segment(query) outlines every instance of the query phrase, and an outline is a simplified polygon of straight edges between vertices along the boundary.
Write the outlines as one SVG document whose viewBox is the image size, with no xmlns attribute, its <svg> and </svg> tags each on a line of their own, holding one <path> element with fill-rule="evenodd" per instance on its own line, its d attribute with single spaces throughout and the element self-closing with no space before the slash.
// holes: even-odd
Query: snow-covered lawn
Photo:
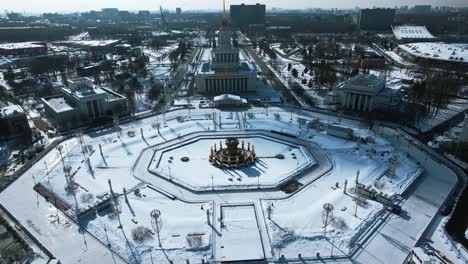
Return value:
<svg viewBox="0 0 468 264">
<path fill-rule="evenodd" d="M 110 209 L 86 216 L 79 219 L 83 226 L 105 244 L 110 244 L 111 248 L 128 259 L 129 263 L 167 263 L 169 259 L 177 263 L 184 263 L 188 260 L 192 263 L 198 263 L 210 253 L 212 241 L 211 236 L 212 228 L 208 225 L 205 210 L 212 210 L 212 203 L 195 203 L 191 204 L 172 200 L 148 188 L 140 189 L 139 194 L 129 193 L 127 202 L 123 196 L 119 199 L 121 209 L 120 220 L 123 228 L 119 228 L 119 221 L 117 216 L 111 213 Z M 153 209 L 159 210 L 161 214 L 160 248 L 157 233 L 152 226 L 150 214 Z M 135 239 L 133 233 L 137 227 L 147 228 L 147 238 L 140 241 Z"/>
<path fill-rule="evenodd" d="M 76 184 L 75 195 L 65 190 L 67 184 L 58 148 L 51 151 L 48 156 L 53 156 L 53 161 L 41 164 L 43 170 L 34 173 L 37 181 L 47 189 L 55 194 L 73 209 L 77 206 L 81 212 L 99 201 L 99 197 L 110 192 L 108 180 L 111 180 L 114 192 L 122 193 L 123 188 L 130 190 L 137 187 L 142 182 L 132 176 L 133 166 L 141 153 L 144 149 L 162 142 L 178 137 L 181 131 L 188 133 L 205 130 L 213 124 L 211 120 L 207 120 L 205 115 L 193 114 L 191 122 L 179 122 L 176 117 L 180 114 L 188 114 L 185 112 L 172 112 L 171 117 L 167 116 L 165 125 L 162 117 L 149 118 L 142 120 L 120 125 L 118 131 L 113 127 L 100 130 L 83 136 L 83 147 L 88 150 L 85 154 L 91 166 L 91 170 L 83 155 L 81 145 L 76 137 L 72 138 L 61 143 L 65 165 L 70 167 L 70 173 L 74 178 Z M 157 130 L 156 123 L 160 123 L 160 134 Z"/>
<path fill-rule="evenodd" d="M 83 136 L 83 145 L 87 150 L 84 158 L 79 140 L 75 137 L 61 143 L 64 160 L 75 180 L 75 195 L 65 190 L 66 183 L 59 151 L 55 149 L 46 155 L 43 161 L 28 172 L 27 178 L 38 182 L 70 207 L 69 213 L 106 248 L 109 243 L 112 251 L 132 263 L 166 263 L 171 259 L 176 263 L 200 263 L 213 257 L 217 260 L 243 258 L 261 258 L 296 257 L 300 254 L 305 257 L 326 256 L 331 253 L 331 243 L 335 244 L 334 255 L 346 255 L 364 233 L 384 214 L 386 208 L 374 201 L 361 202 L 355 215 L 354 191 L 356 174 L 359 169 L 359 182 L 390 195 L 400 193 L 421 173 L 420 166 L 404 153 L 400 152 L 387 140 L 355 122 L 304 111 L 287 112 L 279 108 L 253 108 L 246 113 L 203 109 L 193 110 L 190 119 L 186 110 L 173 112 L 120 125 L 120 133 L 110 127 Z M 212 138 L 217 133 L 233 134 L 254 145 L 259 159 L 259 164 L 244 169 L 224 172 L 208 164 L 209 147 L 221 139 L 207 138 L 183 142 L 195 133 L 209 134 Z M 173 149 L 163 154 L 160 163 L 164 162 L 163 169 L 171 165 L 171 175 L 211 189 L 211 185 L 240 184 L 243 188 L 255 186 L 247 190 L 211 191 L 196 193 L 180 187 L 149 172 L 153 165 L 153 146 L 168 146 Z M 308 170 L 298 181 L 302 186 L 296 193 L 290 194 L 276 189 L 265 191 L 256 189 L 259 182 L 266 185 L 305 164 L 327 165 L 322 160 L 328 160 L 327 168 L 314 167 L 313 173 L 322 168 L 319 178 Z M 38 228 L 44 233 L 55 228 L 47 218 L 34 221 L 33 216 L 53 218 L 56 211 L 51 202 L 45 214 L 42 210 L 42 200 L 35 194 L 38 203 L 31 206 L 31 216 L 23 217 L 26 206 L 14 206 L 24 211 L 15 214 L 31 222 L 30 229 Z M 320 127 L 339 121 L 342 126 L 352 128 L 356 137 L 369 139 L 367 143 L 330 136 L 324 131 L 299 124 L 299 120 L 320 121 Z M 109 198 L 109 179 L 112 183 L 113 190 L 118 196 L 122 228 L 118 228 L 120 219 L 106 205 L 76 217 L 75 206 L 81 214 L 88 208 Z M 150 212 L 155 209 L 160 210 L 162 218 L 161 247 L 151 225 Z M 322 215 L 324 203 L 332 203 L 334 220 L 324 233 Z M 315 150 L 312 155 L 290 142 L 306 142 Z M 138 242 L 132 234 L 138 228 L 148 235 Z M 277 133 L 275 137 L 248 135 L 260 129 L 265 133 Z M 286 156 L 284 160 L 270 158 L 280 153 Z M 251 177 L 253 169 L 261 172 L 259 177 Z M 185 156 L 191 158 L 187 164 L 179 159 Z M 343 192 L 345 179 L 348 183 L 347 192 Z M 8 199 L 19 198 L 8 192 Z M 123 187 L 127 192 L 128 201 L 123 194 Z M 51 239 L 39 234 L 41 240 Z M 51 248 L 58 250 L 62 249 L 54 244 Z M 207 209 L 211 223 L 207 223 Z M 267 217 L 271 208 L 271 221 Z M 222 215 L 225 227 L 220 224 Z M 239 207 L 227 207 L 238 203 Z M 283 136 L 290 139 L 282 141 Z"/>
<path fill-rule="evenodd" d="M 340 255 L 347 254 L 364 231 L 384 212 L 385 208 L 377 202 L 366 200 L 356 208 L 354 189 L 357 171 L 359 170 L 359 182 L 366 185 L 371 185 L 376 190 L 390 195 L 399 193 L 416 177 L 421 173 L 420 167 L 403 153 L 398 152 L 382 138 L 376 140 L 376 144 L 358 144 L 354 142 L 331 137 L 323 133 L 319 133 L 312 139 L 328 151 L 329 157 L 334 165 L 333 169 L 329 174 L 322 177 L 297 194 L 286 200 L 264 200 L 262 204 L 265 215 L 271 210 L 271 220 L 266 220 L 275 256 L 296 257 L 299 253 L 306 257 L 314 257 L 317 252 L 323 256 L 331 254 L 331 242 L 335 244 L 334 255 Z M 323 212 L 324 203 L 330 203 L 334 206 L 333 215 L 334 220 L 327 228 L 327 233 L 324 233 Z M 383 175 L 390 166 L 390 159 L 398 154 L 398 162 L 396 166 L 394 176 Z M 343 191 L 345 179 L 348 183 L 347 192 Z M 337 182 L 339 187 L 335 187 Z M 313 252 L 309 248 L 314 248 Z"/>
<path fill-rule="evenodd" d="M 292 176 L 300 170 L 315 163 L 313 158 L 305 147 L 277 139 L 259 135 L 257 136 L 244 136 L 240 135 L 239 141 L 244 141 L 244 149 L 255 147 L 257 159 L 253 165 L 234 169 L 229 169 L 217 167 L 209 163 L 208 157 L 210 152 L 210 147 L 216 145 L 219 150 L 219 143 L 222 142 L 225 147 L 223 137 L 219 138 L 204 136 L 183 142 L 178 146 L 174 146 L 165 151 L 163 148 L 162 153 L 156 153 L 150 168 L 155 173 L 169 179 L 180 182 L 199 190 L 213 189 L 263 187 L 272 187 L 284 180 Z M 284 155 L 284 159 L 277 159 L 276 154 Z M 180 159 L 187 156 L 189 160 L 185 162 Z M 242 142 L 238 147 L 242 148 Z"/>
</svg>

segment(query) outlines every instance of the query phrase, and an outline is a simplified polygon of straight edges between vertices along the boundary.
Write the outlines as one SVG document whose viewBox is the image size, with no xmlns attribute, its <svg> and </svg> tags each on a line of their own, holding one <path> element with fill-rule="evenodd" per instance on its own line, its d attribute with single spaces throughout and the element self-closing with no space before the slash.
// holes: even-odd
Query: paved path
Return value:
<svg viewBox="0 0 468 264">
<path fill-rule="evenodd" d="M 405 196 L 402 208 L 408 213 L 404 218 L 391 215 L 382 218 L 382 224 L 366 240 L 361 242 L 361 247 L 353 257 L 353 262 L 366 263 L 401 263 L 406 257 L 410 248 L 420 239 L 447 196 L 458 181 L 456 175 L 440 163 L 426 164 L 423 158 L 418 160 L 428 168 L 422 177 Z M 87 233 L 81 233 L 77 225 L 71 222 L 66 225 L 67 218 L 60 213 L 61 219 L 61 224 L 51 224 L 51 218 L 56 212 L 55 208 L 31 190 L 34 185 L 34 180 L 29 170 L 0 194 L 0 202 L 18 221 L 59 259 L 64 263 L 123 263 L 124 261 L 114 254 L 104 245 Z M 254 203 L 259 219 L 264 219 L 260 203 L 260 199 L 271 198 L 278 199 L 286 197 L 284 193 L 274 190 L 261 192 L 209 192 L 202 194 L 197 194 L 169 183 L 161 179 L 154 185 L 176 196 L 182 200 L 199 201 L 214 201 L 215 205 L 214 220 L 218 217 L 221 204 L 244 203 Z M 266 227 L 263 221 L 259 221 L 259 231 L 261 235 L 266 259 L 271 258 L 270 246 L 266 233 Z M 402 135 L 395 135 L 391 139 L 397 147 L 404 151 L 409 146 Z M 297 111 L 294 118 L 301 112 L 306 117 L 339 120 L 335 117 L 322 114 L 303 111 Z M 146 166 L 135 166 L 134 172 L 137 177 L 146 176 L 156 177 L 149 173 Z M 136 164 L 148 164 L 152 156 L 152 151 L 144 151 Z M 55 155 L 47 155 L 32 167 L 37 171 L 42 169 L 44 159 L 53 159 Z M 316 262 L 325 263 L 353 263 L 348 260 L 322 259 Z M 214 235 L 219 238 L 221 228 L 219 221 L 214 221 Z M 219 259 L 220 243 L 215 243 L 215 257 Z M 206 110 L 197 110 L 196 114 L 208 114 L 213 112 L 210 108 Z M 167 114 L 167 118 L 173 118 L 183 112 L 173 112 Z M 341 120 L 355 126 L 359 125 L 359 121 L 347 120 Z M 254 108 L 250 112 L 264 112 L 264 109 Z M 276 108 L 271 108 L 270 113 L 278 112 L 283 110 Z M 308 191 L 309 187 L 304 187 L 300 192 Z M 305 261 L 297 259 L 297 264 Z M 315 263 L 311 260 L 304 263 Z M 293 259 L 287 263 L 295 263 Z M 411 150 L 412 155 L 418 155 Z"/>
<path fill-rule="evenodd" d="M 70 263 L 104 263 L 126 263 L 88 233 L 82 233 L 77 225 L 70 221 L 60 212 L 58 212 L 62 224 L 51 224 L 50 217 L 56 213 L 56 209 L 41 196 L 38 196 L 36 192 L 32 190 L 35 183 L 31 173 L 34 169 L 38 170 L 42 170 L 44 166 L 43 159 L 49 159 L 51 155 L 47 155 L 38 162 L 10 186 L 0 194 L 0 202 L 38 241 L 49 249 L 54 256 L 65 264 Z"/>
</svg>

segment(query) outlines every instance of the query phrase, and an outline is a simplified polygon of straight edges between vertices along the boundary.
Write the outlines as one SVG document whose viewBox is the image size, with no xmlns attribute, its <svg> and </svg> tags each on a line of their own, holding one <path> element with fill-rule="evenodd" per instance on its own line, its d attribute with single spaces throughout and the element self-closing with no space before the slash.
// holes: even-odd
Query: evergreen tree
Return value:
<svg viewBox="0 0 468 264">
<path fill-rule="evenodd" d="M 157 82 L 153 84 L 152 85 L 148 92 L 147 96 L 148 100 L 153 101 L 158 100 L 156 99 L 160 96 L 162 89 L 162 84 L 159 82 Z"/>
<path fill-rule="evenodd" d="M 291 71 L 292 76 L 295 78 L 299 77 L 298 76 L 298 72 L 296 68 L 293 68 Z"/>
</svg>

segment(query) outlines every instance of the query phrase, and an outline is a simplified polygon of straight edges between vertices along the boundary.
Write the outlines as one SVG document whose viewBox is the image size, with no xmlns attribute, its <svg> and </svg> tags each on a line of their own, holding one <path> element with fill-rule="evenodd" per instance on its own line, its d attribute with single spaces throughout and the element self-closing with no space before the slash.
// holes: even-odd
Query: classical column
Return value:
<svg viewBox="0 0 468 264">
<path fill-rule="evenodd" d="M 359 110 L 359 94 L 355 94 L 355 110 Z"/>
<path fill-rule="evenodd" d="M 348 93 L 344 92 L 344 97 L 342 101 L 342 104 L 343 108 L 347 108 L 347 106 L 349 95 Z"/>
<path fill-rule="evenodd" d="M 362 105 L 362 100 L 364 95 L 360 94 L 359 97 L 358 110 L 361 111 L 364 107 Z"/>
<path fill-rule="evenodd" d="M 355 110 L 358 110 L 359 108 L 359 94 L 355 94 Z"/>
<path fill-rule="evenodd" d="M 368 106 L 369 102 L 369 95 L 367 95 L 365 96 L 365 100 L 364 107 L 365 111 L 369 111 L 369 104 Z"/>
</svg>

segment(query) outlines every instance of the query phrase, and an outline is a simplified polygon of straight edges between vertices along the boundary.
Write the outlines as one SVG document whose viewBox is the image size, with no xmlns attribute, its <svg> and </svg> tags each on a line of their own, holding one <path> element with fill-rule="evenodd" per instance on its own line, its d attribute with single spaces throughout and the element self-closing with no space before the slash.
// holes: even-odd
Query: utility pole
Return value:
<svg viewBox="0 0 468 264">
<path fill-rule="evenodd" d="M 74 189 L 74 183 L 73 179 L 70 174 L 70 169 L 65 163 L 62 151 L 63 146 L 59 145 L 57 148 L 59 152 L 63 168 L 63 169 L 67 184 L 67 188 L 69 191 L 73 191 Z"/>
<path fill-rule="evenodd" d="M 155 209 L 150 212 L 151 222 L 153 230 L 157 233 L 159 246 L 160 247 L 162 246 L 160 238 L 160 232 L 162 227 L 161 212 L 157 209 Z"/>
<path fill-rule="evenodd" d="M 80 132 L 78 132 L 77 135 L 78 140 L 80 144 L 81 150 L 82 153 L 85 161 L 86 161 L 85 148 L 84 150 L 83 139 L 83 134 Z"/>
<path fill-rule="evenodd" d="M 214 189 L 214 180 L 213 175 L 211 175 L 212 189 L 213 191 Z"/>
<path fill-rule="evenodd" d="M 49 186 L 50 184 L 50 177 L 48 167 L 46 161 L 44 161 L 45 169 L 46 169 L 46 173 L 48 181 Z"/>
<path fill-rule="evenodd" d="M 355 211 L 354 216 L 357 217 L 358 201 L 360 197 L 358 188 L 359 182 L 358 183 L 359 179 L 359 176 L 360 172 L 358 169 L 356 177 L 356 184 L 355 182 L 356 186 L 355 191 L 356 191 L 355 202 Z"/>
<path fill-rule="evenodd" d="M 332 212 L 334 208 L 332 204 L 328 203 L 325 203 L 323 206 L 324 211 L 323 212 L 322 217 L 324 225 L 324 237 L 326 234 L 326 230 L 328 225 L 331 221 L 333 217 L 333 216 Z"/>
<path fill-rule="evenodd" d="M 114 212 L 117 215 L 119 223 L 118 229 L 119 227 L 120 229 L 123 227 L 121 222 L 120 213 L 119 203 L 117 195 L 114 192 L 112 186 L 111 180 L 109 179 L 108 178 L 108 183 L 110 191 L 110 196 L 111 202 Z"/>
</svg>

